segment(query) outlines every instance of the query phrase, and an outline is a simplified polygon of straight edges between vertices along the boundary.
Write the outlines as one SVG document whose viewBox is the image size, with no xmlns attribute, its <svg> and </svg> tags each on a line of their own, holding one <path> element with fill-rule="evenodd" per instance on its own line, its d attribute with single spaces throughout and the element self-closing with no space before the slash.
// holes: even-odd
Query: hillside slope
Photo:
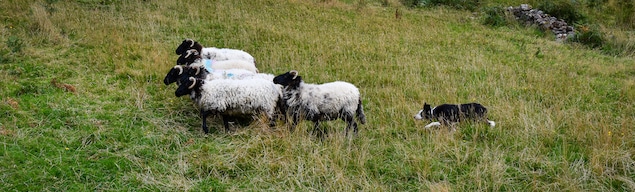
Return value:
<svg viewBox="0 0 635 192">
<path fill-rule="evenodd" d="M 610 191 L 635 190 L 634 130 L 635 62 L 632 58 L 609 57 L 597 51 L 555 42 L 530 29 L 512 26 L 492 29 L 480 24 L 479 15 L 445 8 L 409 9 L 395 3 L 276 0 L 224 1 L 163 1 L 89 0 L 29 2 L 6 0 L 0 2 L 0 117 L 0 191 L 177 190 L 220 190 L 411 191 L 420 190 L 443 191 Z M 323 83 L 339 80 L 351 82 L 360 88 L 368 123 L 361 126 L 359 135 L 352 139 L 344 138 L 344 122 L 336 121 L 322 124 L 330 130 L 330 137 L 322 141 L 309 135 L 310 122 L 304 122 L 291 134 L 283 123 L 271 129 L 262 121 L 233 125 L 234 133 L 223 132 L 218 118 L 210 118 L 212 134 L 203 135 L 197 109 L 187 97 L 174 97 L 175 85 L 165 86 L 161 80 L 176 61 L 174 50 L 184 38 L 192 38 L 207 46 L 243 49 L 254 56 L 262 73 L 280 74 L 295 68 L 307 83 Z M 423 130 L 427 122 L 415 122 L 413 116 L 424 104 L 479 102 L 488 107 L 491 119 L 498 123 L 492 128 L 481 124 L 463 123 L 454 133 L 443 129 Z"/>
</svg>

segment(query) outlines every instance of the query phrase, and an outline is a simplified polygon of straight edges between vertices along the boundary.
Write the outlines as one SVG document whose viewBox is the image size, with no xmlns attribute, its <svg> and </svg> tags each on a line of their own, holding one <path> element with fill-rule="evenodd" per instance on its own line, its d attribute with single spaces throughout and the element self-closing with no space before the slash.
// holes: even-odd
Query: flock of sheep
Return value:
<svg viewBox="0 0 635 192">
<path fill-rule="evenodd" d="M 164 79 L 166 85 L 176 83 L 178 87 L 174 95 L 178 97 L 189 95 L 193 102 L 198 106 L 202 120 L 202 127 L 205 133 L 210 133 L 205 119 L 210 115 L 221 115 L 226 132 L 229 128 L 229 117 L 235 116 L 256 115 L 264 114 L 268 119 L 270 126 L 275 126 L 277 116 L 281 115 L 285 121 L 291 116 L 292 122 L 289 130 L 293 130 L 301 119 L 309 120 L 314 123 L 314 131 L 319 129 L 319 122 L 341 119 L 347 123 L 346 135 L 352 127 L 355 135 L 358 131 L 356 119 L 363 125 L 366 121 L 359 91 L 357 87 L 350 83 L 339 81 L 322 84 L 310 84 L 304 82 L 298 72 L 294 70 L 275 76 L 273 74 L 259 73 L 254 57 L 248 53 L 241 50 L 224 48 L 204 47 L 199 43 L 191 39 L 185 39 L 176 50 L 176 54 L 180 55 L 175 66 L 170 70 Z"/>
</svg>

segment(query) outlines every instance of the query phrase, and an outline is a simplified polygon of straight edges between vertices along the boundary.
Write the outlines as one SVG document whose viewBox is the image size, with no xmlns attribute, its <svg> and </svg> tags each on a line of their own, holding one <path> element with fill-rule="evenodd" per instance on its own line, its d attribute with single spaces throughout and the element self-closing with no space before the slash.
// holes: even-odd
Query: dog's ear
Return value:
<svg viewBox="0 0 635 192">
<path fill-rule="evenodd" d="M 431 105 L 430 105 L 426 103 L 424 103 L 423 110 L 427 112 L 431 110 Z"/>
</svg>

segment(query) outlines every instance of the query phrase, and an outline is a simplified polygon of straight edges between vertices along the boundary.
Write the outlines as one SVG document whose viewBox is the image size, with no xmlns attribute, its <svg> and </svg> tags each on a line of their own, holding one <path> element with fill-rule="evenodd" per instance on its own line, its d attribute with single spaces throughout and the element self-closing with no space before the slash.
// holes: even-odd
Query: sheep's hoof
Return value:
<svg viewBox="0 0 635 192">
<path fill-rule="evenodd" d="M 209 134 L 209 129 L 206 127 L 202 127 L 203 130 L 205 134 Z"/>
</svg>

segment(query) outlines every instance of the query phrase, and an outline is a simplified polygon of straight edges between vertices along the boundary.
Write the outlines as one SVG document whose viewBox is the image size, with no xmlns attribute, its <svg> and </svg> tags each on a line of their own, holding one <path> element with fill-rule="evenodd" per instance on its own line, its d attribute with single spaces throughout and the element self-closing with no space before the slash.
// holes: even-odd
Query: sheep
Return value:
<svg viewBox="0 0 635 192">
<path fill-rule="evenodd" d="M 273 81 L 274 75 L 265 73 L 254 73 L 250 71 L 243 69 L 224 69 L 214 70 L 210 73 L 203 65 L 192 66 L 180 65 L 176 65 L 168 72 L 164 79 L 165 86 L 175 82 L 179 83 L 178 81 L 180 77 L 186 74 L 193 77 L 198 78 L 210 80 L 217 79 L 264 79 L 269 81 Z"/>
<path fill-rule="evenodd" d="M 218 114 L 222 116 L 225 131 L 229 131 L 229 124 L 228 117 L 231 116 L 264 113 L 268 119 L 270 127 L 276 126 L 274 116 L 277 108 L 284 112 L 282 105 L 282 93 L 281 86 L 274 84 L 273 82 L 262 79 L 230 80 L 225 79 L 211 80 L 204 80 L 190 77 L 182 82 L 175 92 L 175 96 L 179 97 L 185 95 L 190 94 L 190 96 L 199 108 L 202 120 L 202 128 L 206 134 L 210 132 L 207 126 L 206 119 L 210 114 Z"/>
<path fill-rule="evenodd" d="M 168 85 L 175 82 L 180 85 L 180 82 L 178 82 L 179 78 L 185 74 L 191 74 L 188 76 L 194 76 L 200 78 L 206 78 L 203 76 L 195 76 L 195 70 L 191 67 L 189 66 L 177 65 L 170 69 L 170 70 L 167 74 L 164 79 L 164 85 Z"/>
<path fill-rule="evenodd" d="M 262 79 L 270 81 L 274 82 L 273 81 L 274 76 L 273 74 L 263 73 L 255 73 L 242 69 L 230 69 L 226 70 L 216 70 L 211 73 L 207 74 L 206 80 L 207 79 L 211 80 L 216 79 L 234 79 L 238 80 L 245 79 Z"/>
<path fill-rule="evenodd" d="M 253 56 L 246 52 L 241 50 L 225 48 L 221 48 L 209 47 L 205 48 L 199 43 L 191 39 L 185 39 L 177 48 L 175 52 L 180 56 L 178 60 L 186 64 L 194 62 L 194 60 L 185 58 L 187 54 L 186 52 L 191 49 L 197 50 L 201 55 L 202 58 L 207 59 L 219 61 L 226 60 L 243 60 L 251 63 L 255 65 L 255 60 Z"/>
<path fill-rule="evenodd" d="M 359 91 L 357 87 L 351 83 L 339 81 L 322 84 L 309 84 L 305 83 L 295 70 L 293 70 L 274 77 L 273 83 L 283 85 L 283 98 L 287 107 L 286 111 L 292 114 L 293 121 L 290 129 L 293 131 L 301 116 L 306 120 L 311 120 L 314 124 L 314 131 L 318 130 L 320 121 L 328 121 L 335 120 L 339 118 L 347 123 L 346 132 L 346 137 L 351 127 L 353 128 L 353 132 L 356 136 L 358 131 L 357 123 L 354 119 L 355 114 L 361 124 L 365 124 L 366 120 Z"/>
<path fill-rule="evenodd" d="M 191 39 L 185 39 L 177 48 L 175 51 L 175 52 L 177 55 L 181 55 L 185 53 L 187 50 L 191 49 L 195 49 L 200 51 L 203 48 L 201 44 Z"/>
<path fill-rule="evenodd" d="M 253 63 L 243 60 L 236 59 L 226 60 L 215 60 L 203 58 L 198 51 L 194 49 L 186 50 L 186 53 L 177 59 L 177 65 L 205 65 L 209 69 L 245 69 L 257 73 L 258 70 Z"/>
</svg>

